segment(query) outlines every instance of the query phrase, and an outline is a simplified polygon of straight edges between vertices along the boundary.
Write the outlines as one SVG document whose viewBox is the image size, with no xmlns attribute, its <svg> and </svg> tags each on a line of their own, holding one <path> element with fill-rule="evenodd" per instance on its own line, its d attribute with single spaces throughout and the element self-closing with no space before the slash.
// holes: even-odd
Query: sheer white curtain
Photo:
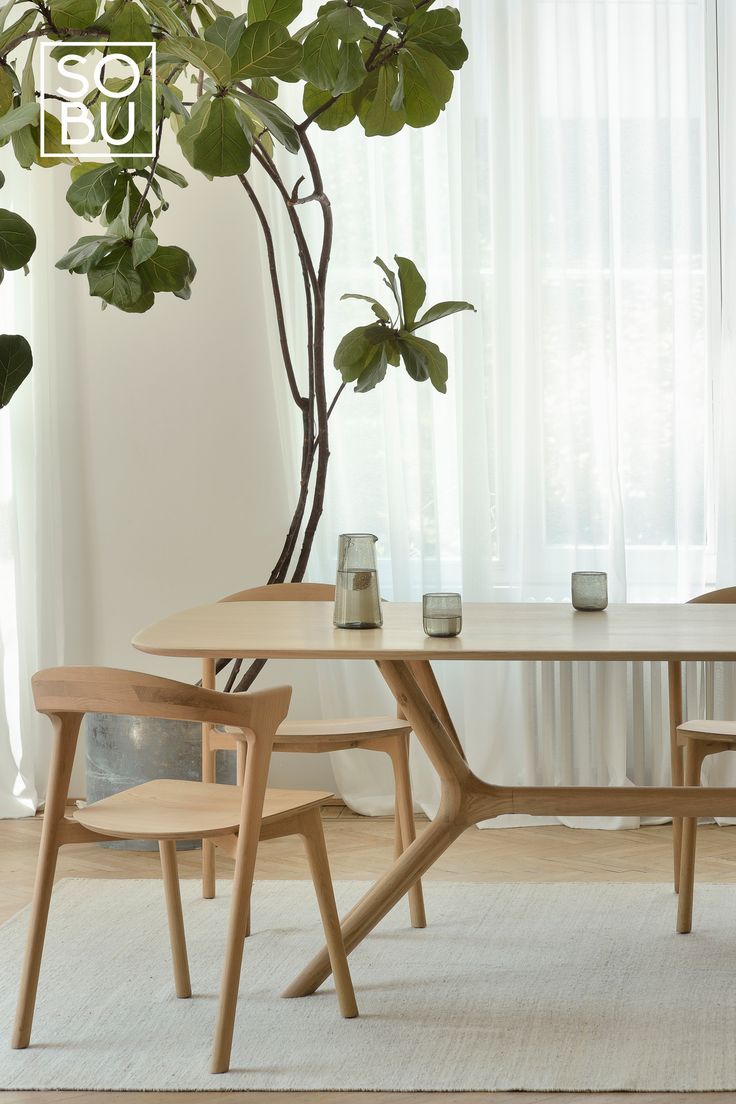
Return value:
<svg viewBox="0 0 736 1104">
<path fill-rule="evenodd" d="M 84 629 L 84 566 L 78 553 L 80 488 L 75 410 L 78 399 L 74 387 L 74 330 L 69 293 L 63 274 L 54 272 L 54 263 L 69 240 L 60 181 L 47 174 L 23 172 L 7 150 L 2 165 L 7 182 L 0 196 L 0 206 L 10 206 L 32 222 L 39 240 L 28 278 L 21 273 L 7 274 L 0 290 L 0 320 L 3 332 L 22 332 L 32 342 L 35 364 L 31 374 L 0 417 L 0 817 L 31 816 L 44 797 L 50 748 L 48 722 L 34 712 L 29 683 L 34 670 L 74 658 L 75 643 Z"/>
<path fill-rule="evenodd" d="M 382 583 L 386 598 L 416 599 L 427 589 L 460 589 L 467 600 L 566 601 L 573 568 L 606 569 L 613 601 L 679 601 L 736 579 L 733 532 L 733 372 L 720 376 L 722 252 L 733 247 L 719 225 L 725 119 L 719 132 L 717 42 L 728 52 L 733 18 L 706 0 L 464 0 L 460 7 L 470 56 L 447 112 L 433 128 L 367 141 L 356 126 L 317 138 L 336 217 L 329 346 L 363 317 L 359 306 L 335 303 L 341 291 L 379 292 L 379 274 L 369 275 L 373 256 L 411 255 L 426 275 L 431 299 L 470 298 L 479 310 L 438 324 L 434 334 L 451 358 L 448 395 L 438 396 L 397 370 L 371 395 L 345 394 L 335 415 L 328 501 L 313 576 L 331 577 L 338 531 L 374 530 L 380 538 Z M 659 664 L 438 664 L 438 674 L 474 770 L 505 784 L 657 784 L 669 778 L 665 672 Z M 347 802 L 364 813 L 385 812 L 391 807 L 391 780 L 375 756 L 340 753 L 333 766 Z M 322 676 L 325 713 L 374 711 L 383 688 L 360 664 Z M 701 712 L 717 681 L 716 709 L 734 706 L 728 672 L 709 679 L 694 669 L 688 676 L 690 713 Z M 416 798 L 431 814 L 437 801 L 436 781 L 417 748 Z M 577 821 L 608 827 L 636 826 L 636 818 Z M 494 824 L 528 823 L 528 818 L 503 818 Z"/>
</svg>

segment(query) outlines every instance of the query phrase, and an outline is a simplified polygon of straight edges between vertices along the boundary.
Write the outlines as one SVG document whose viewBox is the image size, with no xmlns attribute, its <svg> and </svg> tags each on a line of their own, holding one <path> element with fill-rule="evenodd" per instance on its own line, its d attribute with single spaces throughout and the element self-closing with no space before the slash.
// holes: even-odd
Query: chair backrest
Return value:
<svg viewBox="0 0 736 1104">
<path fill-rule="evenodd" d="M 310 583 L 299 582 L 264 585 L 247 589 L 220 599 L 221 602 L 270 601 L 335 601 L 335 588 L 334 584 Z"/>
<path fill-rule="evenodd" d="M 704 603 L 723 604 L 729 604 L 736 603 L 736 587 L 729 587 L 704 593 L 689 600 L 688 604 Z"/>
<path fill-rule="evenodd" d="M 50 715 L 81 714 L 94 712 L 221 724 L 251 731 L 257 736 L 271 737 L 287 715 L 291 696 L 291 688 L 286 686 L 244 694 L 233 695 L 147 674 L 118 669 L 94 667 L 59 667 L 40 671 L 33 676 L 32 685 L 35 705 L 39 712 Z"/>
</svg>

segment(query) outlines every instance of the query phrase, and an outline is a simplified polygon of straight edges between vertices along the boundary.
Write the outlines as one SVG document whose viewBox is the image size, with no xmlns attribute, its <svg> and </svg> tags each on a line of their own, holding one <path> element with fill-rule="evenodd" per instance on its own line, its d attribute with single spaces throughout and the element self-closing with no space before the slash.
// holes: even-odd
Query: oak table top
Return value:
<svg viewBox="0 0 736 1104">
<path fill-rule="evenodd" d="M 230 602 L 199 606 L 171 615 L 136 634 L 132 644 L 141 651 L 168 656 L 212 657 L 395 660 L 484 660 L 736 660 L 736 605 L 646 604 L 611 605 L 605 612 L 580 613 L 563 603 L 469 603 L 463 606 L 463 634 L 454 638 L 429 638 L 423 633 L 421 603 L 383 603 L 383 629 L 334 629 L 332 602 Z"/>
</svg>

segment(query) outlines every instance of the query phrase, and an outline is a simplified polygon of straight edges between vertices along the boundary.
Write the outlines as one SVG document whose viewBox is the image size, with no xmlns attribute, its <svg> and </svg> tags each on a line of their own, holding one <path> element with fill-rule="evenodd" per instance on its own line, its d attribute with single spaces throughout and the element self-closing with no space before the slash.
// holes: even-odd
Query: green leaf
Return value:
<svg viewBox="0 0 736 1104">
<path fill-rule="evenodd" d="M 83 173 L 73 180 L 66 194 L 66 199 L 72 209 L 76 214 L 88 219 L 96 218 L 100 215 L 104 206 L 111 197 L 115 182 L 121 171 L 116 164 L 106 164 Z"/>
<path fill-rule="evenodd" d="M 163 108 L 166 116 L 176 114 L 186 119 L 190 116 L 182 101 L 183 97 L 179 89 L 174 86 L 164 84 L 160 81 L 156 82 L 156 90 L 157 108 L 159 108 L 163 99 Z"/>
<path fill-rule="evenodd" d="M 174 184 L 180 188 L 184 188 L 188 187 L 188 182 L 184 176 L 175 170 L 171 169 L 159 162 L 156 167 L 155 173 L 160 178 Z"/>
<path fill-rule="evenodd" d="M 259 96 L 270 101 L 276 100 L 278 93 L 278 83 L 272 77 L 256 77 L 251 80 L 251 89 Z"/>
<path fill-rule="evenodd" d="M 129 105 L 133 104 L 133 116 L 136 134 L 146 134 L 146 141 L 137 148 L 149 150 L 149 156 L 154 144 L 151 138 L 154 127 L 153 92 L 152 82 L 149 77 L 142 77 L 132 94 L 106 103 L 106 132 L 110 138 L 123 138 L 128 134 L 130 121 L 129 115 L 130 109 Z M 119 92 L 130 87 L 130 79 L 126 77 L 107 81 L 107 85 L 111 90 Z M 129 144 L 117 148 L 128 150 Z"/>
<path fill-rule="evenodd" d="M 229 16 L 218 16 L 204 32 L 205 39 L 221 47 L 231 58 L 236 51 L 246 27 L 246 16 L 242 15 L 236 18 Z"/>
<path fill-rule="evenodd" d="M 194 3 L 193 7 L 198 17 L 202 31 L 206 30 L 214 21 L 212 14 L 209 11 L 202 3 Z"/>
<path fill-rule="evenodd" d="M 24 267 L 28 262 L 36 249 L 36 235 L 29 223 L 18 214 L 4 209 L 0 209 L 0 267 L 6 270 L 14 271 Z"/>
<path fill-rule="evenodd" d="M 336 81 L 332 89 L 333 96 L 353 91 L 363 83 L 367 75 L 362 53 L 358 45 L 354 43 L 343 43 L 339 49 L 339 59 L 340 65 Z"/>
<path fill-rule="evenodd" d="M 35 162 L 41 167 L 47 168 L 62 164 L 68 163 L 69 147 L 62 142 L 61 125 L 57 117 L 44 110 L 41 116 L 39 127 L 33 127 L 32 132 L 39 149 L 39 154 Z M 41 128 L 43 128 L 44 146 L 44 156 L 40 156 L 40 148 Z"/>
<path fill-rule="evenodd" d="M 137 268 L 154 254 L 158 248 L 158 241 L 155 235 L 150 229 L 147 218 L 142 218 L 136 226 L 131 247 L 131 255 L 133 267 Z"/>
<path fill-rule="evenodd" d="M 435 389 L 442 393 L 446 393 L 446 383 L 448 376 L 448 363 L 445 355 L 436 344 L 425 339 L 406 334 L 400 337 L 398 343 L 407 372 L 416 380 L 420 382 L 428 377 Z"/>
<path fill-rule="evenodd" d="M 5 407 L 30 372 L 33 364 L 32 352 L 28 342 L 22 335 L 12 335 L 2 334 L 0 338 L 0 408 Z"/>
<path fill-rule="evenodd" d="M 94 23 L 97 11 L 97 0 L 49 0 L 49 7 L 54 24 L 61 29 L 71 30 L 86 29 Z"/>
<path fill-rule="evenodd" d="M 348 95 L 341 95 L 331 106 L 320 113 L 315 120 L 317 126 L 321 129 L 327 131 L 335 131 L 349 124 L 356 116 L 356 110 L 352 98 Z M 321 90 L 310 84 L 305 84 L 303 96 L 303 108 L 307 116 L 332 99 L 331 93 Z"/>
<path fill-rule="evenodd" d="M 186 33 L 188 29 L 186 25 L 164 0 L 142 0 L 143 5 L 155 24 L 170 34 L 176 36 Z"/>
<path fill-rule="evenodd" d="M 408 19 L 405 39 L 407 43 L 411 42 L 436 55 L 448 68 L 456 70 L 461 68 L 468 56 L 467 48 L 462 40 L 462 34 L 460 24 L 460 13 L 455 8 L 439 8 L 431 11 L 427 10 L 419 11 Z"/>
<path fill-rule="evenodd" d="M 379 267 L 384 273 L 385 278 L 384 282 L 391 291 L 397 304 L 402 322 L 403 324 L 403 306 L 399 288 L 396 278 L 396 274 L 392 271 L 380 257 L 376 257 L 373 263 Z"/>
<path fill-rule="evenodd" d="M 394 22 L 396 15 L 394 11 L 394 6 L 390 0 L 357 0 L 356 5 L 364 11 L 377 22 L 382 25 Z"/>
<path fill-rule="evenodd" d="M 15 4 L 19 2 L 19 0 L 8 0 L 0 9 L 0 33 L 3 31 L 7 18 Z"/>
<path fill-rule="evenodd" d="M 343 337 L 337 347 L 334 357 L 334 365 L 340 372 L 344 382 L 352 382 L 358 379 L 362 372 L 373 365 L 380 356 L 382 342 L 385 338 L 385 329 L 377 325 L 356 327 Z"/>
<path fill-rule="evenodd" d="M 270 102 L 261 100 L 251 95 L 237 93 L 238 98 L 247 113 L 255 118 L 256 128 L 258 133 L 258 123 L 267 128 L 280 143 L 291 153 L 297 153 L 301 147 L 299 137 L 294 123 L 291 119 L 280 107 Z"/>
<path fill-rule="evenodd" d="M 32 28 L 38 15 L 38 11 L 35 8 L 26 12 L 13 24 L 0 34 L 0 54 L 4 53 L 7 46 L 15 39 L 23 35 Z"/>
<path fill-rule="evenodd" d="M 391 318 L 389 312 L 380 302 L 371 296 L 355 293 L 346 293 L 339 297 L 343 300 L 349 299 L 366 301 L 372 305 L 372 309 L 378 318 L 387 323 L 391 323 Z"/>
<path fill-rule="evenodd" d="M 112 224 L 119 216 L 124 202 L 129 193 L 129 189 L 133 182 L 130 177 L 123 173 L 118 177 L 115 183 L 110 197 L 104 211 L 104 222 L 108 225 Z"/>
<path fill-rule="evenodd" d="M 250 24 L 241 39 L 232 61 L 232 80 L 255 77 L 276 77 L 289 75 L 302 60 L 302 46 L 293 39 L 282 25 L 272 20 L 265 20 Z"/>
<path fill-rule="evenodd" d="M 96 235 L 81 237 L 56 264 L 56 268 L 76 273 L 85 273 L 95 266 L 116 243 L 115 239 Z"/>
<path fill-rule="evenodd" d="M 386 345 L 383 345 L 378 348 L 378 355 L 373 357 L 358 378 L 356 382 L 355 391 L 359 393 L 364 393 L 373 389 L 384 379 L 387 371 L 388 362 Z"/>
<path fill-rule="evenodd" d="M 166 51 L 208 73 L 217 83 L 221 87 L 225 87 L 231 81 L 231 61 L 227 54 L 221 46 L 196 38 L 173 38 L 166 41 Z"/>
<path fill-rule="evenodd" d="M 402 298 L 404 324 L 407 329 L 412 329 L 417 313 L 426 299 L 426 285 L 416 266 L 410 259 L 396 255 L 394 259 L 397 264 Z"/>
<path fill-rule="evenodd" d="M 258 21 L 270 20 L 288 26 L 302 11 L 302 0 L 249 0 L 248 7 L 248 22 L 252 24 Z"/>
<path fill-rule="evenodd" d="M 8 111 L 0 120 L 0 140 L 6 139 L 12 134 L 19 131 L 25 127 L 38 124 L 40 117 L 40 109 L 37 103 L 23 105 Z"/>
<path fill-rule="evenodd" d="M 323 90 L 331 90 L 336 83 L 339 75 L 341 62 L 338 50 L 338 39 L 336 33 L 329 28 L 318 24 L 307 36 L 304 42 L 303 53 L 301 65 L 303 74 L 310 83 Z"/>
<path fill-rule="evenodd" d="M 8 73 L 4 68 L 0 68 L 0 117 L 9 112 L 13 103 L 13 83 Z"/>
<path fill-rule="evenodd" d="M 151 257 L 140 266 L 140 270 L 150 288 L 155 292 L 171 292 L 181 298 L 188 298 L 191 293 L 190 284 L 196 273 L 196 268 L 189 254 L 183 249 L 177 246 L 160 246 Z"/>
<path fill-rule="evenodd" d="M 110 26 L 110 40 L 116 42 L 148 42 L 152 40 L 152 31 L 149 19 L 140 6 L 130 0 L 126 0 L 120 11 L 112 20 Z M 146 61 L 150 56 L 151 52 L 150 47 L 144 46 L 126 48 L 125 53 L 138 63 Z"/>
<path fill-rule="evenodd" d="M 327 5 L 320 9 L 321 23 L 327 25 L 332 32 L 336 34 L 339 39 L 347 43 L 358 43 L 368 29 L 359 10 L 341 0 L 337 4 Z M 330 10 L 326 11 L 329 6 Z"/>
<path fill-rule="evenodd" d="M 38 139 L 38 128 L 28 125 L 13 131 L 11 136 L 14 154 L 19 164 L 26 169 L 30 169 L 33 164 L 37 162 L 40 156 L 40 151 Z M 0 130 L 2 126 L 3 118 L 0 122 Z M 32 107 L 38 105 L 26 105 Z"/>
<path fill-rule="evenodd" d="M 454 82 L 453 74 L 439 58 L 413 44 L 409 44 L 401 53 L 399 62 L 402 72 L 406 122 L 413 127 L 424 127 L 432 124 L 437 118 L 452 94 Z"/>
<path fill-rule="evenodd" d="M 129 309 L 144 296 L 145 288 L 141 277 L 133 266 L 132 251 L 125 243 L 119 243 L 87 273 L 90 293 L 94 297 L 100 297 L 106 302 L 124 310 Z"/>
<path fill-rule="evenodd" d="M 384 64 L 377 71 L 375 92 L 371 95 L 362 96 L 358 108 L 358 116 L 367 136 L 390 136 L 401 130 L 407 120 L 403 109 L 397 110 L 392 109 L 392 100 L 398 85 L 398 71 L 388 64 Z"/>
<path fill-rule="evenodd" d="M 451 315 L 458 312 L 469 310 L 475 312 L 476 308 L 468 302 L 460 301 L 444 301 L 436 304 L 427 310 L 422 316 L 411 328 L 415 330 L 432 322 Z"/>
<path fill-rule="evenodd" d="M 245 173 L 250 165 L 251 142 L 239 120 L 237 108 L 231 100 L 220 97 L 208 102 L 205 109 L 197 113 L 193 112 L 191 120 L 181 128 L 177 136 L 184 155 L 193 167 L 212 177 L 231 176 Z"/>
</svg>

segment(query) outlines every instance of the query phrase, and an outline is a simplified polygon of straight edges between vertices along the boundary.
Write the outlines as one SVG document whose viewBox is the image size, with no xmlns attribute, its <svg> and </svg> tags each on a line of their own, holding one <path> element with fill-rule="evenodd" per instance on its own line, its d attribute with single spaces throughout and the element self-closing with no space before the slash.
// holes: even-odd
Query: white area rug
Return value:
<svg viewBox="0 0 736 1104">
<path fill-rule="evenodd" d="M 735 1090 L 736 1080 L 736 886 L 698 886 L 694 934 L 674 935 L 675 898 L 669 886 L 608 884 L 426 885 L 429 928 L 412 932 L 402 903 L 350 957 L 362 1018 L 346 1022 L 339 1017 L 331 982 L 311 998 L 284 1001 L 278 994 L 322 943 L 309 882 L 258 882 L 254 893 L 255 935 L 247 941 L 231 1073 L 217 1077 L 208 1073 L 229 896 L 227 882 L 216 901 L 202 901 L 196 881 L 183 884 L 194 999 L 178 1000 L 174 997 L 161 886 L 155 881 L 67 880 L 58 884 L 53 901 L 31 1049 L 11 1052 L 9 1041 L 27 914 L 17 916 L 0 931 L 0 1089 L 192 1090 L 196 1089 L 407 1090 Z M 361 882 L 337 886 L 341 913 L 363 892 Z"/>
</svg>

